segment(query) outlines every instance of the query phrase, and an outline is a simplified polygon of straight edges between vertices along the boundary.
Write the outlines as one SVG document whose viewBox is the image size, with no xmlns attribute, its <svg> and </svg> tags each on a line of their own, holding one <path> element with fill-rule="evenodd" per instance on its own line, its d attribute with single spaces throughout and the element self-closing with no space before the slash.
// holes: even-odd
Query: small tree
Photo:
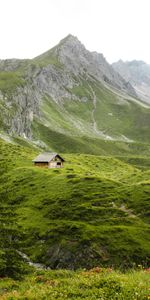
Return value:
<svg viewBox="0 0 150 300">
<path fill-rule="evenodd" d="M 20 244 L 22 237 L 16 222 L 16 218 L 15 207 L 5 203 L 4 205 L 3 200 L 0 204 L 0 276 L 3 277 L 7 276 L 9 277 L 18 278 L 24 273 L 25 265 L 23 258 L 19 255 L 18 251 L 20 247 Z"/>
</svg>

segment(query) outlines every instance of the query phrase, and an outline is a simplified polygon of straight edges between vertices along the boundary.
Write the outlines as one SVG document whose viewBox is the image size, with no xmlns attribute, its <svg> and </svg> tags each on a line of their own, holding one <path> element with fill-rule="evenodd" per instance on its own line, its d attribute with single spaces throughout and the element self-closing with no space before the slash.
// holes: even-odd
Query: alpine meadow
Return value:
<svg viewBox="0 0 150 300">
<path fill-rule="evenodd" d="M 0 299 L 67 299 L 71 300 L 122 299 L 150 299 L 149 286 L 150 234 L 149 215 L 150 181 L 150 66 L 140 61 L 125 62 L 121 61 L 110 65 L 102 54 L 88 51 L 74 35 L 67 35 L 58 45 L 34 59 L 14 59 L 0 60 Z M 38 157 L 41 153 L 43 160 Z"/>
</svg>

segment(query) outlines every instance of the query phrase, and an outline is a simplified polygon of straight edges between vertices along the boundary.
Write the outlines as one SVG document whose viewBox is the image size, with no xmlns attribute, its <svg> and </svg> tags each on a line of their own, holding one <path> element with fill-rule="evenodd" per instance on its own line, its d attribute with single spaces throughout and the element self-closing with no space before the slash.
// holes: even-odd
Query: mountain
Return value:
<svg viewBox="0 0 150 300">
<path fill-rule="evenodd" d="M 65 67 L 66 71 L 76 76 L 84 76 L 88 75 L 93 77 L 100 81 L 105 81 L 118 89 L 123 90 L 132 95 L 136 96 L 135 92 L 131 85 L 126 82 L 118 73 L 114 71 L 112 67 L 108 64 L 103 55 L 96 52 L 91 52 L 86 49 L 77 38 L 71 35 L 69 35 L 60 42 L 58 46 L 55 47 L 51 50 L 34 59 L 38 62 L 43 62 L 43 60 L 49 62 L 50 57 L 57 58 L 58 62 Z"/>
<path fill-rule="evenodd" d="M 43 54 L 33 59 L 20 60 L 14 59 L 0 60 L 0 213 L 0 225 L 4 228 L 3 232 L 12 234 L 5 237 L 5 233 L 0 248 L 0 269 L 6 268 L 10 269 L 8 252 L 6 246 L 9 238 L 9 250 L 13 249 L 13 253 L 24 257 L 28 256 L 33 262 L 43 264 L 53 269 L 67 268 L 72 269 L 105 266 L 122 268 L 133 267 L 140 264 L 147 267 L 150 255 L 149 234 L 149 195 L 150 137 L 149 133 L 150 123 L 150 106 L 140 100 L 131 84 L 122 77 L 107 62 L 102 54 L 88 51 L 75 36 L 69 35 L 56 46 Z M 41 147 L 61 154 L 65 161 L 63 169 L 51 169 L 39 168 L 32 165 L 32 160 L 42 151 Z M 13 213 L 11 217 L 13 221 L 9 223 L 9 215 L 12 209 Z M 12 223 L 16 229 L 17 237 L 12 227 Z"/>
<path fill-rule="evenodd" d="M 140 142 L 149 142 L 149 136 L 148 129 L 150 124 L 149 111 L 149 107 L 145 105 L 137 98 L 136 93 L 131 84 L 123 79 L 104 58 L 102 54 L 88 51 L 75 36 L 69 35 L 56 46 L 45 53 L 31 60 L 18 60 L 16 59 L 0 61 L 0 123 L 1 131 L 13 136 L 20 136 L 44 147 L 48 147 L 55 151 L 57 146 L 62 151 L 69 149 L 70 140 L 72 145 L 79 145 L 78 150 L 79 152 L 83 145 L 84 150 L 88 142 L 84 140 L 93 138 L 95 143 L 100 140 L 105 140 L 131 142 L 135 141 Z M 66 142 L 64 148 L 60 142 L 63 138 Z"/>
<path fill-rule="evenodd" d="M 136 60 L 124 62 L 121 60 L 119 60 L 119 61 L 112 64 L 113 67 L 115 71 L 116 71 L 127 81 L 129 81 L 134 88 L 136 92 L 140 99 L 147 103 L 150 103 L 150 65 L 145 63 L 144 61 L 138 61 Z"/>
</svg>

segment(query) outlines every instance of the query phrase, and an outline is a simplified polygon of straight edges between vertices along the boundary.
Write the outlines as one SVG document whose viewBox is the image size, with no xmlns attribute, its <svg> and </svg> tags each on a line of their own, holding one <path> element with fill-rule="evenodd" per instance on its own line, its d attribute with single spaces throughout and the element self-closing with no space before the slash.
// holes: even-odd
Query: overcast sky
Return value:
<svg viewBox="0 0 150 300">
<path fill-rule="evenodd" d="M 96 51 L 104 54 L 104 55 L 109 62 L 113 62 L 120 59 L 127 60 L 138 59 L 143 60 L 150 64 L 150 0 L 0 0 L 0 59 L 13 58 L 32 58 L 46 51 L 51 48 L 67 35 L 70 33 L 76 36 L 85 45 L 88 50 Z"/>
</svg>

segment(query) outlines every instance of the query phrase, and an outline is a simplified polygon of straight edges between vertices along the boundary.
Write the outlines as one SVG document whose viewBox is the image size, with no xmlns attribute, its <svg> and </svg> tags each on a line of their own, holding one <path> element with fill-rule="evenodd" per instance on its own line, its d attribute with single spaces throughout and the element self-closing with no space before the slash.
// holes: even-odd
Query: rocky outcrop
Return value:
<svg viewBox="0 0 150 300">
<path fill-rule="evenodd" d="M 37 94 L 33 92 L 31 88 L 27 86 L 23 87 L 25 88 L 18 88 L 16 94 L 17 95 L 14 95 L 12 100 L 15 105 L 16 109 L 14 113 L 14 117 L 11 120 L 10 128 L 9 129 L 9 133 L 15 135 L 13 134 L 19 135 L 25 137 L 31 138 L 32 136 L 31 126 L 32 124 L 34 114 L 39 116 L 39 99 Z"/>
<path fill-rule="evenodd" d="M 38 70 L 33 74 L 33 85 L 35 90 L 38 91 L 41 96 L 47 94 L 56 102 L 60 101 L 64 98 L 70 98 L 72 97 L 71 92 L 68 92 L 68 90 L 73 88 L 73 86 L 77 85 L 77 83 L 70 74 L 65 70 L 58 69 L 54 66 L 52 65 L 48 65 Z"/>
</svg>

